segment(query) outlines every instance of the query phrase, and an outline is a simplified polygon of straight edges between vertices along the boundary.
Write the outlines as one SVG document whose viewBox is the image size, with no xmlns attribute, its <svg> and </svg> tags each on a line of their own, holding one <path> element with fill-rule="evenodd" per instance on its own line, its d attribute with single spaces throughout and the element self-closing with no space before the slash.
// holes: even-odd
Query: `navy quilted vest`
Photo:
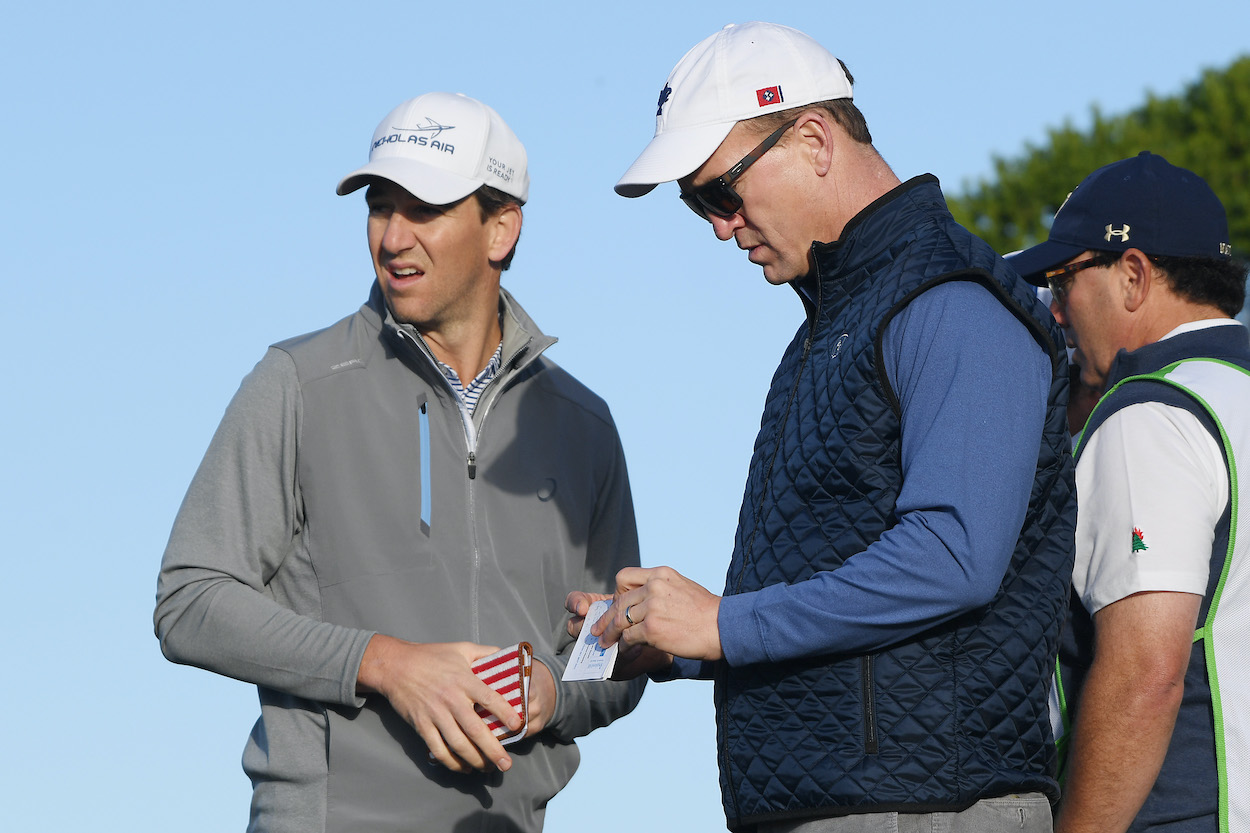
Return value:
<svg viewBox="0 0 1250 833">
<path fill-rule="evenodd" d="M 870 656 L 833 655 L 733 668 L 720 663 L 716 691 L 722 794 L 729 826 L 738 831 L 764 820 L 899 810 L 914 812 L 962 810 L 981 798 L 1034 790 L 1058 798 L 1047 696 L 1071 574 L 1076 502 L 1065 418 L 1068 374 L 1061 333 L 1033 292 L 983 243 L 954 222 L 935 179 L 927 175 L 905 183 L 860 213 L 835 244 L 816 244 L 817 270 L 803 285 L 811 297 L 808 321 L 789 346 L 771 384 L 751 464 L 725 594 L 804 580 L 817 571 L 834 570 L 896 523 L 894 508 L 901 485 L 899 409 L 878 359 L 882 333 L 892 316 L 923 290 L 948 280 L 972 280 L 985 286 L 1027 326 L 1052 359 L 1054 371 L 1036 475 L 1024 525 L 1002 585 L 989 605 Z"/>
</svg>

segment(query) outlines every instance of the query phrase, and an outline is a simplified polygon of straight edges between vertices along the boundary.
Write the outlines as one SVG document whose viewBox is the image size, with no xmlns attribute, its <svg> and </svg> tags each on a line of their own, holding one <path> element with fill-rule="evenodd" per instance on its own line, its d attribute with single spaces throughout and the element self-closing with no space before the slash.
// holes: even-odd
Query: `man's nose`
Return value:
<svg viewBox="0 0 1250 833">
<path fill-rule="evenodd" d="M 1058 299 L 1052 298 L 1049 308 L 1056 321 L 1066 330 L 1067 326 L 1066 315 L 1066 311 L 1063 304 L 1059 303 Z"/>
<path fill-rule="evenodd" d="M 727 218 L 714 215 L 710 215 L 710 220 L 715 234 L 720 241 L 729 241 L 733 236 L 735 230 L 744 223 L 740 214 L 736 212 Z"/>
<path fill-rule="evenodd" d="M 399 211 L 394 211 L 388 217 L 386 227 L 381 240 L 381 245 L 383 250 L 392 254 L 396 254 L 406 251 L 415 245 L 414 224 Z"/>
</svg>

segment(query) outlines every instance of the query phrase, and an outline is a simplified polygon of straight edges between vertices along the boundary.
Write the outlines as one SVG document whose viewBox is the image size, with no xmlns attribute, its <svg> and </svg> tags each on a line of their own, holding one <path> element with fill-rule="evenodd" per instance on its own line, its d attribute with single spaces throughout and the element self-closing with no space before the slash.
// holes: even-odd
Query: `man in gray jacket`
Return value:
<svg viewBox="0 0 1250 833">
<path fill-rule="evenodd" d="M 494 110 L 466 96 L 432 92 L 399 105 L 374 133 L 368 164 L 341 180 L 339 195 L 366 188 L 368 240 L 377 282 L 361 310 L 328 328 L 274 345 L 243 383 L 227 410 L 176 519 L 159 578 L 154 625 L 166 657 L 257 684 L 262 708 L 242 760 L 254 786 L 249 831 L 459 830 L 538 831 L 547 802 L 570 779 L 579 761 L 574 739 L 630 711 L 642 693 L 641 684 L 560 682 L 572 641 L 564 629 L 563 602 L 569 587 L 595 586 L 609 592 L 618 569 L 638 564 L 637 539 L 623 451 L 606 403 L 541 354 L 552 344 L 499 284 L 518 240 L 528 185 L 525 149 Z M 505 751 L 474 706 L 500 716 L 508 730 L 524 724 L 505 699 L 471 671 L 473 661 L 523 640 L 535 649 L 524 737 Z"/>
</svg>

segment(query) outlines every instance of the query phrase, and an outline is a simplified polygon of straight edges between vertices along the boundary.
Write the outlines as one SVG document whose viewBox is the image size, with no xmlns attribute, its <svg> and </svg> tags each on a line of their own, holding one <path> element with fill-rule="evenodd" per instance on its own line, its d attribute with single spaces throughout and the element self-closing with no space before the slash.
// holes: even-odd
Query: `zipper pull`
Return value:
<svg viewBox="0 0 1250 833">
<path fill-rule="evenodd" d="M 475 452 L 470 451 L 468 455 L 468 467 L 467 465 L 469 479 L 475 479 L 476 471 L 477 467 L 476 462 L 476 457 Z"/>
</svg>

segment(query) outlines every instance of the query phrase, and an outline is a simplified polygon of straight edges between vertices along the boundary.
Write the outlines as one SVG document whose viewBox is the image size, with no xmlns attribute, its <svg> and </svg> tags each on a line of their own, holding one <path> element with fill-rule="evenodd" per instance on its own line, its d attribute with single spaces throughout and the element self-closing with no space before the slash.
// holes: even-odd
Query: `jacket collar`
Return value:
<svg viewBox="0 0 1250 833">
<path fill-rule="evenodd" d="M 1108 373 L 1107 390 L 1125 378 L 1155 371 L 1186 358 L 1200 357 L 1236 360 L 1243 363 L 1250 360 L 1250 330 L 1238 324 L 1222 324 L 1177 334 L 1141 347 L 1133 351 L 1119 350 Z"/>
<path fill-rule="evenodd" d="M 529 364 L 559 339 L 544 334 L 509 292 L 500 287 L 500 309 L 503 334 L 503 345 L 501 375 L 521 369 Z M 392 315 L 375 280 L 372 286 L 369 298 L 360 311 L 372 325 L 383 331 L 393 340 L 415 344 L 426 359 L 433 363 L 437 362 L 425 340 L 414 326 L 396 321 Z"/>
<path fill-rule="evenodd" d="M 809 308 L 821 298 L 828 295 L 832 283 L 840 283 L 843 293 L 855 289 L 853 275 L 863 280 L 876 270 L 862 270 L 863 266 L 896 243 L 909 237 L 911 232 L 920 222 L 936 213 L 950 216 L 936 176 L 924 174 L 903 182 L 864 208 L 847 223 L 839 239 L 831 242 L 813 242 L 811 250 L 815 268 L 810 274 L 791 283 Z"/>
</svg>

